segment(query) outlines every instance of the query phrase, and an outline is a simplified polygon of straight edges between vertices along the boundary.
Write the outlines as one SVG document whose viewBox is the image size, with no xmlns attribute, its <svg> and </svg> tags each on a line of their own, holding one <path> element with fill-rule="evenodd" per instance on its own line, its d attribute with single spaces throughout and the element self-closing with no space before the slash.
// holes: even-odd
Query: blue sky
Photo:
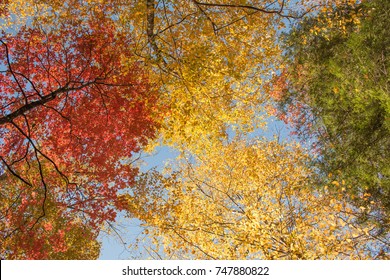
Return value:
<svg viewBox="0 0 390 280">
<path fill-rule="evenodd" d="M 112 231 L 111 233 L 102 232 L 99 237 L 99 239 L 102 243 L 100 258 L 100 260 L 112 260 L 138 258 L 145 258 L 148 256 L 140 257 L 140 251 L 128 247 L 138 238 L 142 238 L 142 232 L 143 230 L 140 226 L 140 221 L 136 219 L 125 218 L 124 213 L 119 213 L 117 221 L 114 225 L 117 230 L 117 232 Z M 141 166 L 141 171 L 145 172 L 154 167 L 161 169 L 168 160 L 173 160 L 178 156 L 178 152 L 171 148 L 166 146 L 160 146 L 152 154 L 141 157 L 144 162 Z"/>
</svg>

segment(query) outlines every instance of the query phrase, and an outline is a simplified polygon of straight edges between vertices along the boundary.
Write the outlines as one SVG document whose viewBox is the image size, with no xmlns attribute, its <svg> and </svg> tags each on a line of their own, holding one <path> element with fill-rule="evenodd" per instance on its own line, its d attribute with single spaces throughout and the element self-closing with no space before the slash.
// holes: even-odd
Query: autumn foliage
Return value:
<svg viewBox="0 0 390 280">
<path fill-rule="evenodd" d="M 105 221 L 115 219 L 114 205 L 118 191 L 131 184 L 137 171 L 130 163 L 132 158 L 154 133 L 155 123 L 151 117 L 156 96 L 150 86 L 142 68 L 135 64 L 124 68 L 121 64 L 122 57 L 131 55 L 127 49 L 131 43 L 126 36 L 114 33 L 112 25 L 108 22 L 89 22 L 79 27 L 69 22 L 62 23 L 60 30 L 24 27 L 17 34 L 3 34 L 1 38 L 1 115 L 0 122 L 2 189 L 2 222 L 1 235 L 4 241 L 16 234 L 22 241 L 26 235 L 36 234 L 43 227 L 46 234 L 39 238 L 31 238 L 37 247 L 28 249 L 20 245 L 25 251 L 16 257 L 37 258 L 47 258 L 49 252 L 40 249 L 39 240 L 51 236 L 55 227 L 48 217 L 51 211 L 53 219 L 62 218 L 62 231 L 51 244 L 55 248 L 60 247 L 66 228 L 72 226 L 72 218 L 82 218 L 84 225 L 94 232 Z M 1 247 L 6 251 L 5 256 L 12 257 L 18 249 Z M 64 242 L 61 250 L 66 251 L 70 242 Z"/>
<path fill-rule="evenodd" d="M 141 190 L 150 190 L 142 195 L 140 190 L 137 197 L 125 195 L 130 213 L 145 221 L 146 230 L 153 236 L 148 250 L 154 258 L 159 258 L 162 250 L 169 258 L 188 259 L 366 259 L 381 257 L 383 247 L 388 249 L 385 239 L 377 238 L 374 226 L 360 225 L 356 222 L 360 213 L 372 214 L 370 209 L 357 209 L 350 205 L 345 197 L 348 186 L 334 180 L 333 184 L 339 186 L 339 190 L 332 190 L 331 186 L 319 191 L 313 191 L 309 178 L 310 170 L 306 167 L 307 156 L 302 148 L 261 139 L 246 141 L 237 138 L 221 146 L 215 146 L 205 154 L 196 158 L 197 165 L 187 158 L 181 160 L 172 176 L 151 172 L 139 178 Z"/>
<path fill-rule="evenodd" d="M 226 1 L 142 0 L 130 1 L 108 0 L 7 0 L 0 3 L 0 255 L 4 259 L 97 259 L 100 253 L 99 233 L 105 228 L 114 226 L 118 213 L 140 220 L 143 242 L 127 242 L 128 236 L 119 237 L 132 248 L 141 248 L 141 257 L 191 259 L 389 259 L 390 241 L 387 215 L 388 190 L 380 184 L 388 182 L 387 152 L 388 140 L 388 82 L 381 73 L 387 70 L 387 59 L 379 39 L 369 30 L 373 26 L 382 32 L 386 16 L 374 23 L 370 14 L 360 11 L 382 1 L 322 0 L 302 1 L 232 0 Z M 158 145 L 170 146 L 179 156 L 162 167 L 139 169 L 143 154 L 153 155 Z M 283 133 L 273 135 L 265 129 L 272 119 L 282 120 L 299 139 L 289 138 Z M 349 152 L 359 152 L 371 136 L 379 144 L 365 145 L 367 158 L 345 156 Z M 372 134 L 364 127 L 365 121 L 376 128 L 380 119 L 381 129 Z M 352 163 L 342 170 L 337 163 L 347 159 Z M 368 98 L 374 100 L 371 107 L 365 105 Z M 372 45 L 365 44 L 367 38 L 373 38 Z M 322 169 L 318 162 L 332 168 Z"/>
</svg>

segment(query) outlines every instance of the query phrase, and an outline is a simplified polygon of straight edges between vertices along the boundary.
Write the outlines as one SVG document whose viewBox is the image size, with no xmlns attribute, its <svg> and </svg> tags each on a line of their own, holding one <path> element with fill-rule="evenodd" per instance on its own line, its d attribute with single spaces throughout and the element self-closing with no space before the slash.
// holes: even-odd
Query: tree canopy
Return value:
<svg viewBox="0 0 390 280">
<path fill-rule="evenodd" d="M 97 237 L 105 225 L 111 226 L 120 211 L 141 221 L 145 237 L 152 242 L 144 251 L 153 257 L 223 259 L 251 258 L 280 259 L 381 259 L 389 257 L 389 134 L 388 47 L 389 5 L 386 1 L 318 0 L 304 1 L 270 0 L 142 0 L 130 1 L 108 0 L 7 0 L 0 3 L 0 217 L 0 257 L 10 259 L 90 259 L 99 257 L 100 244 Z M 179 155 L 167 168 L 140 172 L 141 155 L 151 153 L 157 145 L 165 145 L 177 150 Z M 285 120 L 301 138 L 285 143 L 279 139 L 270 140 L 266 131 L 269 119 L 275 117 Z M 315 144 L 308 148 L 307 140 Z"/>
<path fill-rule="evenodd" d="M 287 53 L 286 58 L 291 66 L 279 77 L 279 83 L 283 84 L 276 97 L 286 116 L 297 128 L 301 137 L 305 139 L 311 138 L 319 155 L 314 163 L 319 170 L 319 180 L 324 182 L 333 180 L 333 174 L 341 177 L 354 186 L 351 190 L 351 197 L 359 206 L 367 206 L 367 201 L 361 198 L 364 192 L 378 202 L 378 221 L 385 227 L 389 226 L 390 194 L 390 136 L 390 126 L 389 57 L 389 20 L 390 6 L 388 1 L 365 1 L 361 5 L 338 8 L 331 14 L 322 14 L 307 19 L 291 30 L 286 37 Z M 342 18 L 345 24 L 328 24 Z"/>
<path fill-rule="evenodd" d="M 310 171 L 306 163 L 308 159 L 307 153 L 301 148 L 262 139 L 247 141 L 237 138 L 223 145 L 215 146 L 195 159 L 186 158 L 179 162 L 172 176 L 164 176 L 153 171 L 138 178 L 140 190 L 136 196 L 124 195 L 123 199 L 127 201 L 130 215 L 135 215 L 145 223 L 146 230 L 154 237 L 148 250 L 154 258 L 158 258 L 165 254 L 166 258 L 193 259 L 365 259 L 380 258 L 383 251 L 388 252 L 389 246 L 387 239 L 378 237 L 374 226 L 362 225 L 356 222 L 361 213 L 372 214 L 370 209 L 357 209 L 350 205 L 345 197 L 348 186 L 341 182 L 333 182 L 341 187 L 335 191 L 328 187 L 323 191 L 313 191 L 309 177 Z"/>
<path fill-rule="evenodd" d="M 122 57 L 131 55 L 127 49 L 131 43 L 126 36 L 114 31 L 111 21 L 90 21 L 84 27 L 70 21 L 61 21 L 61 29 L 53 29 L 36 26 L 24 26 L 16 34 L 6 33 L 1 34 L 0 73 L 1 104 L 0 113 L 0 162 L 2 181 L 2 196 L 6 202 L 1 205 L 1 220 L 3 225 L 1 235 L 6 240 L 22 234 L 29 235 L 44 224 L 50 212 L 66 215 L 63 227 L 70 226 L 72 219 L 82 218 L 86 227 L 91 227 L 92 234 L 86 236 L 96 236 L 96 231 L 105 221 L 114 221 L 116 214 L 116 199 L 118 191 L 132 183 L 138 169 L 130 163 L 135 160 L 140 149 L 154 134 L 158 123 L 151 118 L 155 111 L 156 92 L 151 88 L 145 72 L 138 64 L 122 65 Z"/>
</svg>

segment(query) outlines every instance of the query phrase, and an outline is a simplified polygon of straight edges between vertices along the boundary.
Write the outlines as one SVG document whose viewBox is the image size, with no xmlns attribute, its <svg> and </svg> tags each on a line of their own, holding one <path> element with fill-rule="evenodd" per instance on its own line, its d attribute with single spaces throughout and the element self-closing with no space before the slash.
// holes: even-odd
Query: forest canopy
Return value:
<svg viewBox="0 0 390 280">
<path fill-rule="evenodd" d="M 388 259 L 390 254 L 390 172 L 389 32 L 390 4 L 386 0 L 357 1 L 345 0 L 277 1 L 257 0 L 140 0 L 132 1 L 110 0 L 5 0 L 0 3 L 0 258 L 5 259 L 97 259 L 101 253 L 100 234 L 105 231 L 113 232 L 130 251 L 141 258 L 178 259 Z M 137 241 L 118 231 L 119 217 L 139 220 L 142 233 Z M 169 147 L 179 155 L 162 166 L 153 166 L 153 160 L 145 167 L 145 157 L 152 158 L 159 147 Z M 273 133 L 271 128 L 273 122 L 288 132 Z"/>
</svg>

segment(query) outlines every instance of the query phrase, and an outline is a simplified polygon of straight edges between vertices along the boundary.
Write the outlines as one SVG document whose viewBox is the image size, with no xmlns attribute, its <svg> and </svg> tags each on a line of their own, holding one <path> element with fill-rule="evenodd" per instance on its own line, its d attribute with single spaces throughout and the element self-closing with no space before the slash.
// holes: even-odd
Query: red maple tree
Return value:
<svg viewBox="0 0 390 280">
<path fill-rule="evenodd" d="M 66 252 L 65 232 L 57 230 L 53 234 L 53 226 L 47 221 L 51 210 L 60 218 L 64 229 L 78 218 L 92 231 L 97 232 L 102 222 L 114 220 L 119 204 L 117 199 L 118 191 L 131 185 L 138 170 L 131 163 L 147 140 L 155 135 L 156 124 L 151 116 L 155 113 L 156 93 L 151 88 L 141 66 L 133 62 L 130 66 L 123 63 L 123 59 L 131 57 L 129 47 L 132 43 L 128 35 L 118 34 L 109 20 L 90 20 L 81 25 L 63 21 L 60 29 L 23 28 L 16 34 L 1 34 L 0 39 L 0 179 L 2 183 L 0 202 L 0 230 L 2 257 L 13 258 L 50 258 L 41 245 L 45 235 L 58 242 L 51 245 Z M 30 244 L 28 249 L 21 241 L 18 247 L 14 240 L 28 240 Z"/>
</svg>

